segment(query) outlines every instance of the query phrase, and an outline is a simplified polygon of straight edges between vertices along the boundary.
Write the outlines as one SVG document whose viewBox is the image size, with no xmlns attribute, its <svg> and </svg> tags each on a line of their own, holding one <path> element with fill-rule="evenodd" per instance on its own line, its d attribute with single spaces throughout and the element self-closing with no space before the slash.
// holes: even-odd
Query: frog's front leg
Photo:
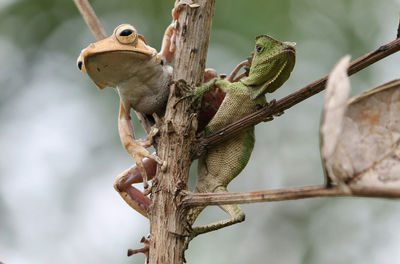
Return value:
<svg viewBox="0 0 400 264">
<path fill-rule="evenodd" d="M 167 63 L 171 62 L 174 56 L 175 48 L 175 42 L 177 29 L 176 28 L 176 23 L 179 17 L 179 14 L 181 9 L 184 5 L 188 5 L 189 7 L 194 8 L 200 6 L 197 4 L 191 4 L 186 1 L 182 1 L 176 0 L 175 3 L 174 7 L 172 10 L 172 22 L 167 28 L 164 34 L 161 50 L 158 54 L 160 56 L 165 59 Z"/>
<path fill-rule="evenodd" d="M 161 50 L 158 54 L 158 56 L 161 56 L 161 60 L 162 59 L 167 63 L 171 62 L 174 56 L 175 49 L 175 45 L 171 43 L 176 40 L 175 39 L 174 35 L 176 30 L 175 28 L 175 24 L 173 21 L 167 28 L 164 34 Z"/>
<path fill-rule="evenodd" d="M 146 157 L 155 160 L 159 164 L 165 166 L 160 158 L 155 154 L 150 153 L 146 148 L 151 142 L 152 138 L 150 136 L 149 141 L 145 140 L 139 141 L 135 140 L 134 131 L 131 121 L 129 110 L 125 109 L 122 100 L 120 106 L 120 112 L 118 122 L 118 127 L 121 140 L 122 144 L 135 161 L 139 171 L 142 176 L 145 192 L 147 194 L 150 190 L 147 180 L 147 174 L 142 160 Z"/>
</svg>

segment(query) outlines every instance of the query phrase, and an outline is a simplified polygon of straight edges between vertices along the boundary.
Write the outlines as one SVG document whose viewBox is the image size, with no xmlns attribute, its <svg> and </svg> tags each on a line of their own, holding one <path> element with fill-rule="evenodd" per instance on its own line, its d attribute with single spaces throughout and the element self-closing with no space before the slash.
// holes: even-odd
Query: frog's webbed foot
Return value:
<svg viewBox="0 0 400 264">
<path fill-rule="evenodd" d="M 171 24 L 173 26 L 174 30 L 173 34 L 171 38 L 171 44 L 170 48 L 171 52 L 174 52 L 175 50 L 175 40 L 177 28 L 177 21 L 179 18 L 180 12 L 183 6 L 188 6 L 191 8 L 198 8 L 200 5 L 197 3 L 192 3 L 192 1 L 190 0 L 180 0 L 182 1 L 176 0 L 175 3 L 174 7 L 172 10 L 172 14 L 173 20 Z"/>
<path fill-rule="evenodd" d="M 152 159 L 165 168 L 166 164 L 154 153 L 150 153 L 146 148 L 148 142 L 146 142 L 134 141 L 138 144 L 131 144 L 133 145 L 127 147 L 128 152 L 134 160 L 143 178 L 143 183 L 145 191 L 144 192 L 146 196 L 151 190 L 150 187 L 148 183 L 148 179 L 146 171 L 144 166 L 143 161 L 144 158 L 148 158 Z"/>
<path fill-rule="evenodd" d="M 159 130 L 156 126 L 152 126 L 150 131 L 149 134 L 145 137 L 138 140 L 143 147 L 147 148 L 153 145 L 154 143 L 154 139 L 157 134 L 158 136 Z"/>
<path fill-rule="evenodd" d="M 148 263 L 149 255 L 149 244 L 150 242 L 148 238 L 142 237 L 142 238 L 140 242 L 144 244 L 144 246 L 143 248 L 132 250 L 134 249 L 128 249 L 127 256 L 129 257 L 135 254 L 141 253 L 145 254 L 146 258 L 146 263 Z"/>
<path fill-rule="evenodd" d="M 134 131 L 130 119 L 129 111 L 126 110 L 122 102 L 121 101 L 120 108 L 120 115 L 118 121 L 118 125 L 121 141 L 123 145 L 127 151 L 132 157 L 136 163 L 136 165 L 143 179 L 144 189 L 145 187 L 145 193 L 150 193 L 150 188 L 147 181 L 147 175 L 146 170 L 143 163 L 143 158 L 148 158 L 152 159 L 165 168 L 166 164 L 155 154 L 150 153 L 146 148 L 152 144 L 154 140 L 154 136 L 158 133 L 157 129 L 153 130 L 148 137 L 142 140 L 134 140 Z"/>
<path fill-rule="evenodd" d="M 161 160 L 156 153 L 151 153 L 146 149 L 153 145 L 155 140 L 155 136 L 159 135 L 158 123 L 151 128 L 151 130 L 147 136 L 137 141 L 141 146 L 137 148 L 132 152 L 128 151 L 131 155 L 135 161 L 138 168 L 143 177 L 143 181 L 145 190 L 145 195 L 149 194 L 151 190 L 147 183 L 147 174 L 144 168 L 143 163 L 143 158 L 148 158 L 152 159 L 157 162 L 161 166 L 161 170 L 164 172 L 167 166 L 166 162 Z M 157 121 L 158 117 L 153 115 Z"/>
</svg>

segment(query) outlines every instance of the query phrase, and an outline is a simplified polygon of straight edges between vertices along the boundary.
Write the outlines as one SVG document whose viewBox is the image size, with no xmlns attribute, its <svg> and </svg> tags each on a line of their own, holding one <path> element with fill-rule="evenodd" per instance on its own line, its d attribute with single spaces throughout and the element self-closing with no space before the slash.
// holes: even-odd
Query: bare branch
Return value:
<svg viewBox="0 0 400 264">
<path fill-rule="evenodd" d="M 341 197 L 348 196 L 390 198 L 400 198 L 400 190 L 396 189 L 366 187 L 352 186 L 348 186 L 351 190 L 351 194 L 342 190 L 338 187 L 329 188 L 325 186 L 310 186 L 306 187 L 290 188 L 284 189 L 249 192 L 223 193 L 196 193 L 188 192 L 182 201 L 183 205 L 188 207 L 197 206 L 232 204 L 243 204 L 247 203 L 270 202 L 292 200 L 321 197 Z"/>
<path fill-rule="evenodd" d="M 218 144 L 229 138 L 234 134 L 248 127 L 253 126 L 265 120 L 267 117 L 281 113 L 286 110 L 325 89 L 326 81 L 328 76 L 324 77 L 293 93 L 276 102 L 275 104 L 265 107 L 243 118 L 216 132 L 200 140 L 195 156 L 199 157 L 208 146 Z M 399 38 L 370 52 L 351 62 L 348 72 L 349 76 L 386 57 L 400 50 L 400 38 Z"/>
<path fill-rule="evenodd" d="M 74 0 L 75 3 L 77 7 L 89 28 L 97 41 L 101 40 L 107 37 L 105 31 L 96 15 L 93 9 L 89 3 L 88 0 Z"/>
</svg>

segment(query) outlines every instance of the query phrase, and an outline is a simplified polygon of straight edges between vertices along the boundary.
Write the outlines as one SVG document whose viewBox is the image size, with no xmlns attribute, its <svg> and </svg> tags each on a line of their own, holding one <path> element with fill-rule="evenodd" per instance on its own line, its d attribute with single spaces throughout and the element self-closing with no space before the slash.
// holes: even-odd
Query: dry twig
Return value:
<svg viewBox="0 0 400 264">
<path fill-rule="evenodd" d="M 75 3 L 77 7 L 89 28 L 97 41 L 101 40 L 107 37 L 105 31 L 102 26 L 93 9 L 89 3 L 88 0 L 74 0 Z"/>
<path fill-rule="evenodd" d="M 188 207 L 210 205 L 236 204 L 240 204 L 264 202 L 272 202 L 310 198 L 323 197 L 342 197 L 346 196 L 363 197 L 395 198 L 400 198 L 400 190 L 396 189 L 370 188 L 349 186 L 351 190 L 351 194 L 342 190 L 338 187 L 327 188 L 326 186 L 306 186 L 308 187 L 289 188 L 274 190 L 269 190 L 249 192 L 217 193 L 194 193 L 188 192 L 182 201 L 183 205 Z"/>
</svg>

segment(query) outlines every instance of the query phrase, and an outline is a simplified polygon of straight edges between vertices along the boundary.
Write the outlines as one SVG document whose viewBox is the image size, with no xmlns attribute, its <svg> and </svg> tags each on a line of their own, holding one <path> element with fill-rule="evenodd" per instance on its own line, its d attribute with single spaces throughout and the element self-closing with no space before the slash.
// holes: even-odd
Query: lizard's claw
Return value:
<svg viewBox="0 0 400 264">
<path fill-rule="evenodd" d="M 186 81 L 181 79 L 175 82 L 175 87 L 184 92 L 185 95 L 180 98 L 174 105 L 174 107 L 179 103 L 186 99 L 191 98 L 191 102 L 190 105 L 195 109 L 200 109 L 202 102 L 202 100 L 204 93 L 200 93 L 195 91 L 198 90 L 187 84 Z"/>
<path fill-rule="evenodd" d="M 276 99 L 271 100 L 269 103 L 268 102 L 266 106 L 270 107 L 274 107 L 275 106 L 277 102 L 276 103 Z M 276 113 L 273 115 L 277 117 L 282 115 L 283 113 L 284 115 L 284 111 L 281 111 Z"/>
<path fill-rule="evenodd" d="M 185 80 L 182 79 L 178 79 L 180 80 L 173 82 L 178 89 L 186 93 L 187 94 L 191 95 L 193 93 L 193 89 L 195 89 L 189 85 Z"/>
<path fill-rule="evenodd" d="M 191 224 L 187 221 L 183 221 L 183 223 L 184 229 L 185 229 L 183 234 L 170 231 L 168 232 L 178 237 L 185 238 L 184 247 L 185 251 L 187 249 L 190 242 L 192 240 L 198 235 L 200 234 L 199 230 L 196 230 L 196 228 L 192 228 Z"/>
<path fill-rule="evenodd" d="M 276 99 L 272 99 L 269 103 L 267 101 L 265 105 L 265 106 L 272 107 L 275 105 L 276 105 Z"/>
</svg>

